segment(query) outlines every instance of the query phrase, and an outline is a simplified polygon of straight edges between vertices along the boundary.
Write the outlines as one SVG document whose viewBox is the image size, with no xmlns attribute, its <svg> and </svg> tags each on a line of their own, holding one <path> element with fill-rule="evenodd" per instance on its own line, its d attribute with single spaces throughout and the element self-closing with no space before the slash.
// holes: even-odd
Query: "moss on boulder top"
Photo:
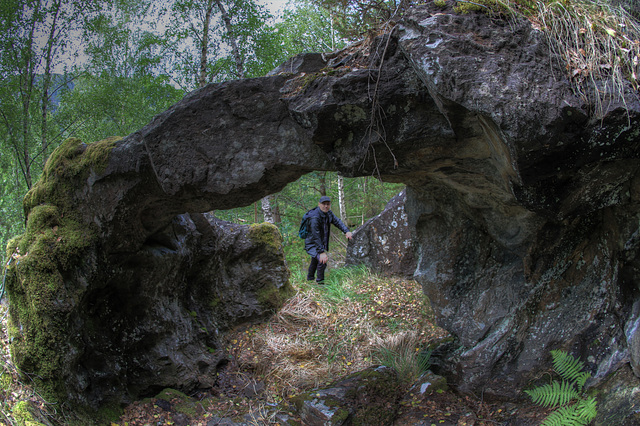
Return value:
<svg viewBox="0 0 640 426">
<path fill-rule="evenodd" d="M 27 194 L 24 199 L 23 204 L 26 217 L 33 207 L 43 203 L 56 205 L 65 213 L 72 213 L 77 205 L 74 199 L 75 192 L 85 186 L 81 183 L 86 180 L 91 173 L 99 174 L 105 172 L 111 151 L 120 137 L 112 137 L 88 145 L 76 138 L 70 138 L 64 141 L 50 156 L 44 168 L 41 178 Z"/>
</svg>

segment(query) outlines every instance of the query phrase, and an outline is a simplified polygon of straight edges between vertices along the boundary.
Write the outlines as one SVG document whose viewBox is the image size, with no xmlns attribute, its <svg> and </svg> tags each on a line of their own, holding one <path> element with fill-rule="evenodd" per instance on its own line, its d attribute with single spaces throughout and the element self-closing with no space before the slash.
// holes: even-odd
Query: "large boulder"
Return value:
<svg viewBox="0 0 640 426">
<path fill-rule="evenodd" d="M 389 201 L 382 212 L 369 220 L 354 231 L 352 241 L 348 244 L 346 265 L 357 265 L 362 264 L 368 266 L 372 271 L 386 275 L 398 275 L 412 278 L 416 267 L 416 261 L 414 253 L 415 249 L 412 232 L 408 225 L 408 220 L 405 208 L 406 191 L 404 190 Z"/>
<path fill-rule="evenodd" d="M 63 402 L 67 408 L 80 412 L 88 410 L 94 418 L 96 409 L 112 405 L 116 406 L 156 392 L 163 387 L 174 386 L 187 391 L 214 386 L 218 366 L 227 362 L 223 341 L 224 332 L 243 323 L 263 320 L 278 310 L 291 293 L 280 233 L 273 224 L 243 226 L 227 223 L 207 214 L 196 213 L 179 215 L 148 237 L 135 253 L 107 253 L 91 224 L 78 224 L 76 216 L 62 208 L 47 203 L 31 207 L 26 235 L 9 242 L 10 250 L 18 252 L 13 278 L 9 280 L 11 343 L 13 359 L 23 372 L 38 374 L 37 379 L 45 396 Z M 81 146 L 77 140 L 69 140 L 65 146 Z M 38 185 L 47 185 L 51 175 L 47 175 Z M 57 164 L 61 168 L 69 169 L 71 165 Z M 50 161 L 49 169 L 56 166 Z"/>
<path fill-rule="evenodd" d="M 312 170 L 340 170 L 345 176 L 376 175 L 387 181 L 407 183 L 405 211 L 416 249 L 415 277 L 431 300 L 438 322 L 456 337 L 434 357 L 434 364 L 460 389 L 513 398 L 532 377 L 549 368 L 549 350 L 560 347 L 587 361 L 596 385 L 623 367 L 638 374 L 640 222 L 640 105 L 628 85 L 605 103 L 602 116 L 594 117 L 589 99 L 578 96 L 543 34 L 525 20 L 502 20 L 482 14 L 458 15 L 430 4 L 412 9 L 390 34 L 370 39 L 329 56 L 307 54 L 268 77 L 210 85 L 190 94 L 141 130 L 125 138 L 87 145 L 69 140 L 51 156 L 42 179 L 26 197 L 27 233 L 9 244 L 9 253 L 18 255 L 9 278 L 12 350 L 19 368 L 39 379 L 57 398 L 90 406 L 125 401 L 155 385 L 184 389 L 205 386 L 221 358 L 211 332 L 267 314 L 286 294 L 286 272 L 277 233 L 225 225 L 198 214 L 206 211 L 248 205 Z M 175 370 L 172 380 L 153 380 L 151 372 Z M 267 257 L 256 256 L 255 247 L 269 248 Z M 257 246 L 240 244 L 236 253 L 231 247 L 248 238 Z M 185 356 L 173 357 L 168 352 L 184 348 Z M 181 333 L 187 333 L 196 340 L 181 340 Z"/>
<path fill-rule="evenodd" d="M 638 298 L 638 160 L 640 153 L 637 98 L 630 93 L 625 108 L 614 95 L 602 121 L 587 116 L 589 105 L 572 91 L 556 58 L 552 57 L 544 35 L 526 22 L 501 22 L 484 15 L 433 14 L 418 8 L 401 24 L 399 45 L 458 136 L 454 149 L 439 151 L 439 158 L 424 165 L 428 171 L 420 185 L 412 183 L 407 191 L 407 212 L 418 237 L 419 261 L 415 276 L 432 302 L 439 323 L 458 339 L 440 359 L 441 366 L 462 389 L 512 397 L 538 372 L 542 362 L 549 362 L 549 349 L 563 348 L 588 362 L 597 382 L 638 357 L 635 343 L 637 314 L 632 314 L 632 306 Z"/>
</svg>

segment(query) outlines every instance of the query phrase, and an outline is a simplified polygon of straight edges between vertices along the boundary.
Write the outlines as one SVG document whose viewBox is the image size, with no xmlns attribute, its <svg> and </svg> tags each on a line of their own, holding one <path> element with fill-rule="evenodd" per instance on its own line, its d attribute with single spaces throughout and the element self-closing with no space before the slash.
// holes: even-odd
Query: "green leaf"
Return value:
<svg viewBox="0 0 640 426">
<path fill-rule="evenodd" d="M 582 415 L 583 412 L 580 403 L 585 401 L 581 400 L 578 404 L 562 407 L 552 413 L 542 422 L 541 426 L 587 426 L 595 416 L 595 411 L 593 413 L 593 417 L 586 417 Z M 592 408 L 595 410 L 595 406 Z"/>
<path fill-rule="evenodd" d="M 566 352 L 561 350 L 552 350 L 551 352 L 553 359 L 554 370 L 565 380 L 575 383 L 580 391 L 588 378 L 591 377 L 590 373 L 581 371 L 584 369 L 584 364 Z"/>
<path fill-rule="evenodd" d="M 534 389 L 525 391 L 532 399 L 534 403 L 547 407 L 555 407 L 567 404 L 571 400 L 579 398 L 579 395 L 572 383 L 566 381 L 560 382 L 554 381 L 553 383 L 541 386 Z"/>
</svg>

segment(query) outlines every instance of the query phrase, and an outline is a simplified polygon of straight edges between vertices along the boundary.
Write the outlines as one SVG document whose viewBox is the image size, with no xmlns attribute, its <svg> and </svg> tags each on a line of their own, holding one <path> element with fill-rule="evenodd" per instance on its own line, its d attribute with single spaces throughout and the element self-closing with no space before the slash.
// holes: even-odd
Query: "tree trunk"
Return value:
<svg viewBox="0 0 640 426">
<path fill-rule="evenodd" d="M 346 224 L 347 223 L 346 210 L 346 206 L 344 192 L 344 179 L 342 175 L 338 174 L 337 176 L 338 180 L 338 195 L 340 215 L 340 219 Z"/>
<path fill-rule="evenodd" d="M 53 45 L 56 37 L 57 22 L 61 6 L 61 0 L 58 0 L 54 5 L 53 16 L 48 40 L 47 41 L 47 48 L 45 60 L 45 67 L 43 79 L 43 86 L 41 112 L 42 117 L 41 130 L 42 160 L 43 168 L 48 156 L 48 148 L 49 142 L 47 133 L 48 131 L 48 107 L 50 102 L 49 95 L 49 90 L 51 86 L 51 72 Z"/>
<path fill-rule="evenodd" d="M 244 78 L 244 65 L 237 43 L 234 33 L 233 28 L 230 17 L 227 12 L 224 6 L 220 0 L 216 0 L 216 4 L 222 15 L 223 20 L 227 32 L 233 55 L 236 67 L 237 77 L 240 79 Z"/>
<path fill-rule="evenodd" d="M 23 165 L 23 175 L 27 189 L 31 190 L 32 184 L 31 163 L 32 161 L 29 147 L 30 143 L 30 112 L 32 92 L 34 88 L 36 67 L 33 48 L 34 48 L 36 27 L 41 3 L 39 0 L 35 6 L 31 23 L 27 46 L 25 48 L 26 73 L 21 76 L 21 92 L 23 112 L 22 123 L 22 156 L 19 160 Z"/>
<path fill-rule="evenodd" d="M 319 175 L 319 182 L 320 180 L 319 191 L 321 196 L 326 196 L 327 194 L 326 176 L 326 172 L 321 172 Z"/>
<path fill-rule="evenodd" d="M 282 223 L 281 213 L 280 210 L 279 205 L 276 198 L 275 209 L 272 204 L 272 209 L 274 212 L 275 223 L 277 224 Z"/>
<path fill-rule="evenodd" d="M 200 71 L 198 81 L 198 87 L 201 88 L 207 85 L 208 47 L 209 34 L 211 18 L 213 11 L 213 2 L 214 1 L 210 0 L 207 7 L 205 14 L 205 18 L 203 23 L 202 38 L 201 46 L 200 63 Z"/>
<path fill-rule="evenodd" d="M 265 223 L 266 222 L 274 224 L 275 223 L 273 211 L 271 205 L 271 196 L 266 196 L 261 200 L 262 204 L 262 210 Z"/>
</svg>

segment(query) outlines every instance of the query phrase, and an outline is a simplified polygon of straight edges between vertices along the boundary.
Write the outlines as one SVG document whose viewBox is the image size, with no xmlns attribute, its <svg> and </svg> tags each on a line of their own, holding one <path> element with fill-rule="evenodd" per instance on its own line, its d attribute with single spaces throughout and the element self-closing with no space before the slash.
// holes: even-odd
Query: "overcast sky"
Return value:
<svg viewBox="0 0 640 426">
<path fill-rule="evenodd" d="M 257 3 L 261 5 L 265 5 L 271 12 L 271 13 L 275 15 L 284 8 L 288 0 L 258 0 Z"/>
<path fill-rule="evenodd" d="M 270 11 L 273 16 L 278 17 L 285 7 L 289 0 L 256 0 L 257 4 L 264 6 Z M 54 68 L 53 72 L 58 73 L 63 73 L 65 66 L 70 68 L 73 64 L 80 64 L 85 61 L 85 57 L 82 53 L 77 57 L 73 57 L 73 55 L 69 55 L 63 59 L 61 63 L 57 63 Z M 46 37 L 40 38 L 39 36 L 35 42 L 43 46 L 46 42 Z M 46 34 L 42 35 L 46 36 Z"/>
</svg>

